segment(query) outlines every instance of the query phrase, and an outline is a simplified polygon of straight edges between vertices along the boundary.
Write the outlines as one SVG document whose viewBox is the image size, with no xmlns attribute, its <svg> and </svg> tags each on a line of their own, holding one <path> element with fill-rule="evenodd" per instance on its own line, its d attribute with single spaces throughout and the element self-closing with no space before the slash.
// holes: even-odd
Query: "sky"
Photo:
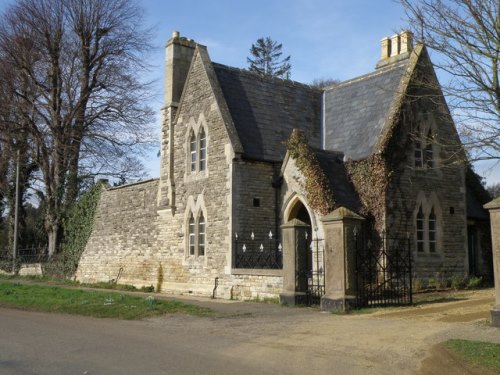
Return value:
<svg viewBox="0 0 500 375">
<path fill-rule="evenodd" d="M 152 28 L 154 48 L 150 56 L 151 76 L 145 78 L 155 80 L 154 97 L 150 105 L 157 110 L 158 131 L 160 126 L 159 113 L 163 92 L 164 46 L 174 31 L 179 31 L 181 35 L 207 46 L 212 61 L 246 69 L 250 46 L 259 38 L 268 36 L 282 44 L 284 56 L 291 55 L 292 73 L 291 79 L 308 84 L 318 78 L 349 79 L 372 71 L 380 56 L 380 40 L 384 37 L 393 35 L 406 27 L 404 11 L 399 2 L 392 0 L 186 0 L 138 0 L 139 4 L 144 8 L 146 26 Z M 487 179 L 487 184 L 500 183 L 500 165 L 481 163 L 475 165 L 476 171 Z M 159 161 L 154 151 L 147 163 L 151 176 L 159 176 Z M 15 0 L 0 0 L 0 10 L 10 3 Z M 431 53 L 431 58 L 438 58 Z"/>
</svg>

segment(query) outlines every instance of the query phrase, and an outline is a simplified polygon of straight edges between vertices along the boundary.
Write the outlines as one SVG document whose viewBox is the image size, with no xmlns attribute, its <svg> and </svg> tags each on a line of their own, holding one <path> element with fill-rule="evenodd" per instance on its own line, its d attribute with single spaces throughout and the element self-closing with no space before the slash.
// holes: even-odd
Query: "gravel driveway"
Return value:
<svg viewBox="0 0 500 375">
<path fill-rule="evenodd" d="M 500 329 L 491 327 L 486 323 L 493 300 L 493 290 L 459 294 L 453 301 L 420 305 L 416 307 L 381 310 L 371 314 L 341 315 L 320 312 L 316 309 L 284 307 L 277 305 L 246 302 L 220 301 L 198 298 L 182 298 L 189 302 L 209 307 L 217 311 L 217 317 L 203 318 L 180 315 L 167 316 L 136 322 L 121 321 L 0 309 L 0 373 L 5 374 L 204 374 L 339 374 L 343 375 L 354 374 L 474 374 L 452 359 L 438 344 L 450 338 L 474 339 L 500 343 Z"/>
</svg>

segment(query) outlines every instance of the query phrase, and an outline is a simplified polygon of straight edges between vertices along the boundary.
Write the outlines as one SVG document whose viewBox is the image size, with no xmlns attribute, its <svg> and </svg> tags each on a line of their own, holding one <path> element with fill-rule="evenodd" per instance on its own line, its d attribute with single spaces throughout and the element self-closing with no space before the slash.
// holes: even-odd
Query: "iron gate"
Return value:
<svg viewBox="0 0 500 375">
<path fill-rule="evenodd" d="M 321 298 L 325 292 L 324 252 L 323 239 L 315 239 L 309 240 L 306 233 L 306 240 L 303 245 L 306 249 L 297 249 L 297 252 L 302 251 L 306 252 L 307 256 L 306 261 L 303 267 L 297 266 L 296 279 L 297 288 L 299 292 L 306 292 L 301 299 L 299 296 L 297 303 L 309 306 L 320 304 Z"/>
<path fill-rule="evenodd" d="M 409 238 L 388 238 L 383 235 L 380 246 L 376 246 L 370 241 L 364 242 L 356 237 L 356 271 L 357 293 L 357 307 L 369 307 L 395 305 L 403 305 L 412 303 L 412 264 L 410 244 Z"/>
</svg>

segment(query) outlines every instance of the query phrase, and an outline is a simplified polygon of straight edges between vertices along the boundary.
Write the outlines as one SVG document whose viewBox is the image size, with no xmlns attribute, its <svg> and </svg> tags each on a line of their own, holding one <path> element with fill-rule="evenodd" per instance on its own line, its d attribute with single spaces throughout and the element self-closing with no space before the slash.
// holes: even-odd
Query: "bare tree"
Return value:
<svg viewBox="0 0 500 375">
<path fill-rule="evenodd" d="M 116 158 L 138 150 L 152 141 L 150 128 L 152 112 L 146 104 L 147 86 L 139 80 L 139 75 L 146 68 L 142 60 L 149 47 L 148 32 L 142 29 L 142 12 L 131 0 L 19 0 L 7 9 L 0 22 L 0 62 L 14 72 L 17 79 L 9 86 L 15 101 L 16 122 L 11 122 L 10 127 L 21 126 L 32 143 L 34 159 L 40 170 L 45 206 L 45 228 L 48 235 L 49 251 L 51 255 L 55 252 L 64 206 L 73 203 L 77 196 L 80 168 L 108 167 L 105 172 L 112 172 L 114 167 L 121 165 Z M 81 162 L 90 158 L 89 152 L 99 165 L 89 165 Z"/>
<path fill-rule="evenodd" d="M 20 218 L 17 223 L 21 225 L 21 231 L 17 232 L 17 241 L 21 239 L 20 234 L 24 226 L 23 216 L 24 212 L 23 204 L 26 199 L 31 179 L 37 167 L 32 158 L 30 137 L 27 135 L 22 118 L 17 115 L 25 109 L 22 102 L 12 95 L 11 87 L 19 78 L 10 66 L 0 63 L 0 100 L 2 104 L 0 111 L 0 197 L 2 208 L 7 210 L 4 236 L 9 244 L 13 244 L 14 234 L 15 211 L 16 203 L 19 207 Z M 26 87 L 20 83 L 20 89 L 26 96 Z M 16 170 L 19 163 L 19 182 L 16 177 Z M 16 186 L 20 192 L 16 196 Z"/>
<path fill-rule="evenodd" d="M 340 80 L 332 78 L 315 78 L 310 84 L 312 87 L 320 89 L 324 89 L 326 88 L 334 85 L 340 83 Z"/>
<path fill-rule="evenodd" d="M 487 186 L 486 189 L 492 198 L 495 198 L 500 197 L 500 183 L 494 183 L 494 184 Z"/>
<path fill-rule="evenodd" d="M 435 67 L 445 73 L 442 87 L 463 141 L 473 160 L 500 160 L 500 84 L 499 80 L 500 34 L 500 1 L 496 0 L 400 0 L 407 14 L 411 28 L 416 38 L 438 53 L 438 58 L 434 60 Z"/>
</svg>

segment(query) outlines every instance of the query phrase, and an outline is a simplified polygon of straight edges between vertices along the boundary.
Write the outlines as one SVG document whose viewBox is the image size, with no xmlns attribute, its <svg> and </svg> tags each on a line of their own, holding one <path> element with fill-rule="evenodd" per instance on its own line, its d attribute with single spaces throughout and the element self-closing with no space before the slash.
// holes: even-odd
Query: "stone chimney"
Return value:
<svg viewBox="0 0 500 375">
<path fill-rule="evenodd" d="M 181 37 L 179 31 L 174 31 L 171 38 L 167 41 L 166 50 L 164 92 L 164 105 L 162 109 L 162 115 L 160 175 L 160 182 L 158 194 L 158 208 L 159 212 L 170 209 L 173 215 L 175 208 L 175 185 L 173 179 L 174 151 L 174 121 L 189 70 L 195 50 L 197 44 L 191 39 Z"/>
<path fill-rule="evenodd" d="M 165 84 L 164 106 L 176 105 L 179 102 L 187 76 L 196 45 L 196 43 L 191 39 L 181 37 L 179 31 L 174 31 L 171 39 L 169 39 L 166 45 Z"/>
<path fill-rule="evenodd" d="M 384 37 L 381 41 L 381 56 L 379 61 L 376 66 L 378 68 L 383 67 L 388 65 L 402 60 L 408 58 L 413 48 L 413 37 L 411 31 L 405 30 L 397 34 L 390 37 Z"/>
<path fill-rule="evenodd" d="M 412 51 L 413 47 L 413 36 L 411 32 L 407 30 L 404 30 L 399 34 L 400 38 L 400 52 L 401 54 L 405 53 L 409 53 Z"/>
</svg>

